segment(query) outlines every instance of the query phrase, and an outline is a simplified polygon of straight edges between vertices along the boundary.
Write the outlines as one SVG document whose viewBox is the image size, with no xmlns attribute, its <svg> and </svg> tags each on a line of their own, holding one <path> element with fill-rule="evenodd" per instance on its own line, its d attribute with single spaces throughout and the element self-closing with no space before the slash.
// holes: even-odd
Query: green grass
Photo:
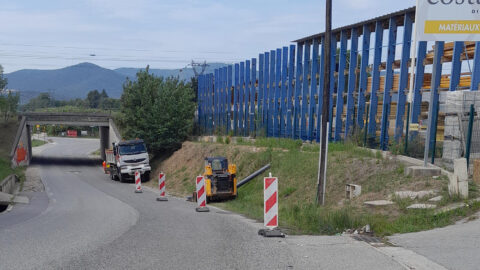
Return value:
<svg viewBox="0 0 480 270">
<path fill-rule="evenodd" d="M 434 210 L 410 210 L 406 209 L 413 201 L 394 199 L 395 203 L 393 209 L 387 208 L 374 210 L 364 207 L 360 204 L 351 204 L 347 201 L 339 207 L 338 203 L 344 196 L 344 185 L 350 177 L 354 181 L 363 176 L 362 189 L 364 193 L 380 194 L 385 197 L 402 186 L 408 186 L 422 179 L 414 179 L 403 175 L 405 165 L 383 158 L 380 152 L 376 153 L 366 149 L 356 147 L 352 144 L 335 143 L 329 144 L 329 159 L 327 183 L 327 204 L 322 208 L 315 203 L 318 159 L 318 145 L 303 145 L 297 141 L 278 139 L 257 139 L 255 143 L 241 142 L 245 144 L 267 147 L 266 151 L 255 153 L 233 153 L 238 169 L 240 180 L 255 169 L 271 162 L 271 168 L 261 176 L 253 180 L 238 190 L 238 199 L 215 204 L 221 207 L 242 214 L 257 220 L 263 220 L 263 184 L 262 179 L 270 172 L 279 179 L 279 225 L 291 234 L 325 234 L 329 235 L 341 233 L 347 229 L 360 228 L 369 223 L 377 236 L 386 236 L 394 234 L 421 231 L 449 225 L 480 210 L 480 203 L 475 203 L 468 208 L 460 209 L 447 213 L 436 215 Z M 360 163 L 351 163 L 355 160 L 365 165 L 366 174 L 356 173 L 363 168 L 352 168 Z M 442 177 L 437 180 L 428 180 L 426 186 L 433 185 L 433 181 L 441 181 L 445 187 L 448 181 Z M 445 205 L 458 200 L 446 197 Z M 477 186 L 471 186 L 471 192 L 478 192 Z"/>
<path fill-rule="evenodd" d="M 12 174 L 16 174 L 19 178 L 20 180 L 21 188 L 23 187 L 23 183 L 25 179 L 25 173 L 26 167 L 18 167 L 14 169 L 13 170 L 10 166 L 10 162 L 8 159 L 4 158 L 0 158 L 0 182 L 1 182 L 8 176 Z"/>
<path fill-rule="evenodd" d="M 38 140 L 34 139 L 32 141 L 32 147 L 36 147 L 41 146 L 45 144 L 46 144 L 46 142 L 42 140 Z"/>
</svg>

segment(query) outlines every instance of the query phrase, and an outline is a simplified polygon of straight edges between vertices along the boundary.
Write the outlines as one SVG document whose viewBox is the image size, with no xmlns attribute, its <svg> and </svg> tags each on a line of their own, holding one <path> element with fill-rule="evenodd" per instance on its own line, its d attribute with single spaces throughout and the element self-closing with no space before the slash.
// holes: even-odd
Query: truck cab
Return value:
<svg viewBox="0 0 480 270">
<path fill-rule="evenodd" d="M 107 167 L 109 167 L 111 178 L 115 180 L 117 179 L 123 182 L 129 179 L 134 180 L 135 171 L 140 171 L 142 183 L 150 180 L 150 175 L 151 169 L 147 149 L 143 140 L 137 139 L 135 140 L 122 141 L 113 145 L 113 150 L 110 150 L 111 153 L 106 152 L 107 160 Z"/>
</svg>

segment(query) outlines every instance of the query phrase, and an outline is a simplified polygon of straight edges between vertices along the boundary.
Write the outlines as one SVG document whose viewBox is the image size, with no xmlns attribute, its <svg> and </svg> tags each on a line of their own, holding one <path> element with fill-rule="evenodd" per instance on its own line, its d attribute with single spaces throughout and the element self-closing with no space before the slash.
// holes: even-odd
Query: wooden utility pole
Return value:
<svg viewBox="0 0 480 270">
<path fill-rule="evenodd" d="M 332 11 L 332 0 L 326 0 L 326 28 L 323 46 L 324 46 L 324 75 L 322 117 L 321 126 L 321 138 L 320 161 L 320 171 L 318 175 L 317 203 L 324 206 L 325 200 L 325 193 L 326 173 L 327 165 L 326 161 L 327 157 L 327 144 L 329 136 L 327 134 L 327 126 L 329 122 L 329 98 L 331 69 L 331 39 L 332 17 L 331 19 Z"/>
</svg>

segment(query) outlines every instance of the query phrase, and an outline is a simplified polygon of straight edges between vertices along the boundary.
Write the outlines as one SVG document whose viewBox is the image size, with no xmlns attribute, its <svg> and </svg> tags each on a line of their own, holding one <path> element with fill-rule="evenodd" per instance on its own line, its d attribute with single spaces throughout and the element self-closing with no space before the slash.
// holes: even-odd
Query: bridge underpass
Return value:
<svg viewBox="0 0 480 270">
<path fill-rule="evenodd" d="M 89 113 L 24 113 L 20 115 L 21 119 L 19 127 L 17 131 L 13 146 L 10 154 L 13 167 L 20 166 L 25 166 L 29 165 L 32 159 L 32 145 L 31 141 L 32 129 L 35 125 L 54 125 L 77 126 L 95 126 L 99 127 L 100 145 L 99 144 L 101 158 L 105 160 L 105 149 L 109 147 L 113 142 L 117 142 L 121 140 L 121 136 L 111 116 L 107 114 Z"/>
</svg>

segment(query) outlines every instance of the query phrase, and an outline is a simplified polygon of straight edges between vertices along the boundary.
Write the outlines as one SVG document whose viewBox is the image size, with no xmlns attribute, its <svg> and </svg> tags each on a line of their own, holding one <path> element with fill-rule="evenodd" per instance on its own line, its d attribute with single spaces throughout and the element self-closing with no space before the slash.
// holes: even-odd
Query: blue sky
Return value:
<svg viewBox="0 0 480 270">
<path fill-rule="evenodd" d="M 292 40 L 324 31 L 324 0 L 272 0 L 262 1 L 244 0 L 240 1 L 186 0 L 57 0 L 40 1 L 36 0 L 0 0 L 0 38 L 0 62 L 7 73 L 24 68 L 43 69 L 53 69 L 88 61 L 107 68 L 130 67 L 145 67 L 148 63 L 153 68 L 182 68 L 192 60 L 200 61 L 233 63 L 254 57 L 258 57 L 258 53 L 290 44 Z M 333 0 L 333 26 L 337 27 L 376 17 L 415 5 L 415 0 Z"/>
</svg>

